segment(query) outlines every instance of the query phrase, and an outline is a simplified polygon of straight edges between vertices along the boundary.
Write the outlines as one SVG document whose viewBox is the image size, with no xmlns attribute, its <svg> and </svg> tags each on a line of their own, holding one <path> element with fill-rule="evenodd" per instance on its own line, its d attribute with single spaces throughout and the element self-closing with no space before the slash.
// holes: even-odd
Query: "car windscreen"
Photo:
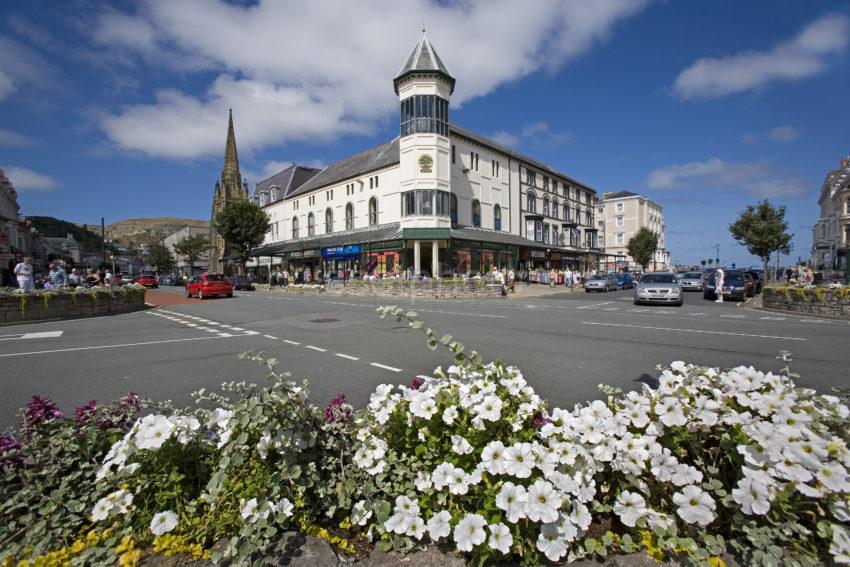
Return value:
<svg viewBox="0 0 850 567">
<path fill-rule="evenodd" d="M 607 280 L 607 276 L 603 275 L 594 275 L 590 277 L 590 280 Z"/>
<path fill-rule="evenodd" d="M 206 276 L 206 281 L 221 281 L 225 280 L 225 276 L 218 274 L 212 274 Z"/>
<path fill-rule="evenodd" d="M 698 272 L 689 272 L 684 275 L 685 278 L 690 279 L 701 279 L 702 277 L 702 273 Z"/>
<path fill-rule="evenodd" d="M 667 283 L 672 284 L 677 283 L 676 278 L 671 274 L 645 274 L 641 279 L 641 284 L 648 283 Z"/>
</svg>

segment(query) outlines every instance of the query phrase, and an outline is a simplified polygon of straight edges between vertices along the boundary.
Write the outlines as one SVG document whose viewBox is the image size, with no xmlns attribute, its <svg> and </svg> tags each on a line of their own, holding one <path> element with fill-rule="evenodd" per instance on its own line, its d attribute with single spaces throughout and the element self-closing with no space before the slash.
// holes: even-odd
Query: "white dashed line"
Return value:
<svg viewBox="0 0 850 567">
<path fill-rule="evenodd" d="M 260 333 L 256 331 L 246 330 L 244 332 L 245 335 L 256 335 Z"/>
<path fill-rule="evenodd" d="M 321 352 L 327 352 L 327 350 L 323 348 L 318 347 L 311 345 L 305 345 L 304 349 L 305 348 Z"/>
<path fill-rule="evenodd" d="M 371 362 L 370 365 L 387 370 L 395 372 L 399 372 L 402 370 L 399 368 L 397 368 L 385 365 L 379 363 Z"/>
<path fill-rule="evenodd" d="M 220 333 L 222 332 L 218 333 L 220 337 L 230 337 L 235 336 L 229 333 Z"/>
<path fill-rule="evenodd" d="M 335 356 L 350 360 L 356 361 L 359 360 L 359 359 L 360 358 L 341 353 L 335 353 Z"/>
<path fill-rule="evenodd" d="M 283 342 L 292 345 L 296 345 L 296 346 L 301 344 L 300 342 L 284 339 Z"/>
<path fill-rule="evenodd" d="M 611 301 L 607 301 L 609 302 L 604 302 L 600 303 L 577 307 L 577 309 L 581 310 L 583 309 L 587 309 L 600 307 L 612 303 Z"/>
<path fill-rule="evenodd" d="M 781 336 L 774 336 L 754 334 L 739 333 L 715 331 L 686 329 L 659 327 L 653 327 L 633 325 L 609 323 L 589 322 L 582 322 L 582 324 L 602 326 L 607 326 L 631 328 L 646 330 L 656 330 L 680 332 L 687 333 L 710 334 L 749 337 L 771 339 L 801 341 L 808 341 L 804 338 Z"/>
<path fill-rule="evenodd" d="M 267 334 L 264 334 L 263 336 L 269 339 L 274 340 L 278 340 L 277 337 L 272 336 Z"/>
<path fill-rule="evenodd" d="M 721 318 L 726 318 L 743 319 L 748 317 L 745 315 L 733 315 L 726 314 L 718 316 Z"/>
<path fill-rule="evenodd" d="M 244 331 L 244 329 L 243 328 L 235 327 L 230 327 L 231 330 L 240 331 Z"/>
</svg>

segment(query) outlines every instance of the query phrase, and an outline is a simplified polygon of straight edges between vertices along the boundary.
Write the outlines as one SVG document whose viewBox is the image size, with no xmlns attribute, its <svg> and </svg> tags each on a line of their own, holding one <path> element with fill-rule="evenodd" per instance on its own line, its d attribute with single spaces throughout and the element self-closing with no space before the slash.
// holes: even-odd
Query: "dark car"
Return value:
<svg viewBox="0 0 850 567">
<path fill-rule="evenodd" d="M 747 280 L 743 271 L 739 270 L 730 270 L 725 271 L 723 283 L 723 297 L 740 301 L 745 301 L 748 295 L 747 286 Z M 704 299 L 717 299 L 715 279 L 716 271 L 709 276 L 704 289 Z"/>
<path fill-rule="evenodd" d="M 630 273 L 621 273 L 617 275 L 618 289 L 622 290 L 634 288 L 635 284 L 634 280 Z"/>
<path fill-rule="evenodd" d="M 171 275 L 159 276 L 159 281 L 160 285 L 167 286 L 176 286 L 176 278 Z"/>
<path fill-rule="evenodd" d="M 763 270 L 751 269 L 744 272 L 749 275 L 753 278 L 755 286 L 755 294 L 761 293 L 764 285 L 764 274 Z"/>
<path fill-rule="evenodd" d="M 229 276 L 228 280 L 233 286 L 234 290 L 247 290 L 251 291 L 255 290 L 254 283 L 250 281 L 247 277 L 243 276 Z"/>
<path fill-rule="evenodd" d="M 233 286 L 223 274 L 207 274 L 203 274 L 192 278 L 186 286 L 186 296 L 191 297 L 194 295 L 201 299 L 216 296 L 226 295 L 228 297 L 233 297 Z"/>
</svg>

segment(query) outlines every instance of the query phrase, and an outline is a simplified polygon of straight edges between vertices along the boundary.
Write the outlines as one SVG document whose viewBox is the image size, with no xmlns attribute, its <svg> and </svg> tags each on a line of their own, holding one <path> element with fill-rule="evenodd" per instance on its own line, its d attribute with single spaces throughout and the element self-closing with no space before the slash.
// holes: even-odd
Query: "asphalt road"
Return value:
<svg viewBox="0 0 850 567">
<path fill-rule="evenodd" d="M 16 424 L 16 412 L 35 394 L 52 397 L 65 412 L 92 399 L 112 400 L 132 390 L 157 399 L 173 399 L 177 405 L 189 404 L 191 392 L 202 387 L 215 388 L 222 382 L 237 379 L 261 381 L 265 375 L 260 366 L 237 359 L 237 353 L 254 349 L 276 358 L 297 379 L 309 379 L 313 400 L 322 405 L 341 392 L 360 408 L 378 383 L 409 383 L 414 376 L 430 374 L 436 366 L 452 364 L 451 354 L 442 347 L 434 353 L 425 347 L 423 334 L 393 320 L 379 320 L 374 308 L 391 300 L 330 295 L 297 295 L 241 291 L 232 299 L 215 299 L 121 315 L 91 319 L 0 327 L 0 429 Z M 799 384 L 825 391 L 835 385 L 848 386 L 850 323 L 745 310 L 730 302 L 719 304 L 703 300 L 701 294 L 687 294 L 685 307 L 633 306 L 630 291 L 592 294 L 566 293 L 540 298 L 493 301 L 404 301 L 397 304 L 417 310 L 420 318 L 440 335 L 448 333 L 489 360 L 497 358 L 518 366 L 537 391 L 554 405 L 566 406 L 599 396 L 599 382 L 632 389 L 658 375 L 656 367 L 678 360 L 723 367 L 745 364 L 777 372 L 784 364 L 775 358 L 782 350 L 793 352 L 793 371 L 800 374 Z"/>
</svg>

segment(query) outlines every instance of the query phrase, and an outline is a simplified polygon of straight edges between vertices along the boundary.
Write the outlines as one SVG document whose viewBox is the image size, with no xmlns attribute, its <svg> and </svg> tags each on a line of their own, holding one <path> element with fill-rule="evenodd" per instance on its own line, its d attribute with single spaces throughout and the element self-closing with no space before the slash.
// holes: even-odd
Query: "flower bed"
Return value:
<svg viewBox="0 0 850 567">
<path fill-rule="evenodd" d="M 135 284 L 129 284 L 124 286 L 99 286 L 88 288 L 53 290 L 38 290 L 31 292 L 26 292 L 13 288 L 0 288 L 0 324 L 26 321 L 56 319 L 66 319 L 132 311 L 144 308 L 145 287 Z"/>
<path fill-rule="evenodd" d="M 812 565 L 819 561 L 850 563 L 848 409 L 838 398 L 795 387 L 787 370 L 781 376 L 744 367 L 724 371 L 677 362 L 661 373 L 657 386 L 626 394 L 606 387 L 607 399 L 566 409 L 548 407 L 516 368 L 498 362 L 486 363 L 448 335 L 439 338 L 411 313 L 391 306 L 380 311 L 425 332 L 428 348 L 448 347 L 455 363 L 407 386 L 380 385 L 366 408 L 356 413 L 341 395 L 322 410 L 309 403 L 307 389 L 276 370 L 277 362 L 251 354 L 242 356 L 268 367 L 269 385 L 226 383 L 222 393 L 197 392 L 196 407 L 184 410 L 148 403 L 149 414 L 138 418 L 136 405 L 124 403 L 101 410 L 94 402 L 78 410 L 76 419 L 65 419 L 45 400 L 36 400 L 25 410 L 20 435 L 3 437 L 0 452 L 4 501 L 0 503 L 0 565 L 51 553 L 80 562 L 134 564 L 142 547 L 247 565 L 268 551 L 281 530 L 295 529 L 330 542 L 342 556 L 363 556 L 371 546 L 407 551 L 431 543 L 446 544 L 478 565 L 510 561 L 535 564 L 642 551 L 656 558 L 679 558 L 696 564 L 721 565 L 720 555 L 731 552 L 747 565 Z"/>
<path fill-rule="evenodd" d="M 763 289 L 762 304 L 763 308 L 809 314 L 824 315 L 838 317 L 850 318 L 850 287 L 837 287 L 828 286 L 768 286 Z"/>
<path fill-rule="evenodd" d="M 345 295 L 359 295 L 396 298 L 401 297 L 442 298 L 477 298 L 493 298 L 498 299 L 502 298 L 502 286 L 490 280 L 481 278 L 461 279 L 421 279 L 403 280 L 396 278 L 392 279 L 360 280 L 351 280 L 344 283 L 339 280 L 334 281 L 333 285 L 329 287 L 329 292 Z"/>
<path fill-rule="evenodd" d="M 321 293 L 326 290 L 326 286 L 323 284 L 291 284 L 287 286 L 271 286 L 267 284 L 256 284 L 257 289 L 279 293 Z"/>
</svg>

